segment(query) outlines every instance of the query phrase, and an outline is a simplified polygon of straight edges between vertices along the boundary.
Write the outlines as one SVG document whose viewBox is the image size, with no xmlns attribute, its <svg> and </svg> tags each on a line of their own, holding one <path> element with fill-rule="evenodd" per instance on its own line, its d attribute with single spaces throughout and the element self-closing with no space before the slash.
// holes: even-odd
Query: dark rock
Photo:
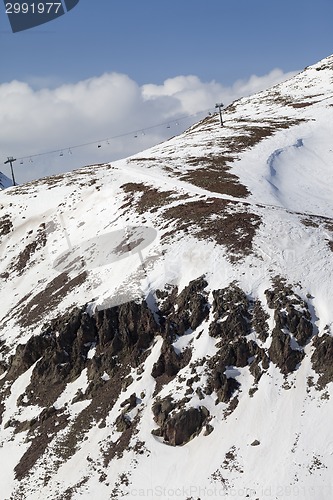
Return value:
<svg viewBox="0 0 333 500">
<path fill-rule="evenodd" d="M 38 418 L 39 422 L 43 422 L 51 417 L 57 413 L 57 411 L 55 407 L 53 406 L 51 406 L 47 408 L 43 409 Z"/>
<path fill-rule="evenodd" d="M 111 379 L 120 369 L 128 370 L 130 366 L 137 366 L 144 359 L 145 353 L 151 345 L 153 338 L 159 331 L 159 327 L 145 301 L 140 304 L 133 302 L 125 304 L 102 311 L 98 311 L 95 316 L 90 316 L 85 312 L 85 308 L 75 309 L 57 318 L 44 328 L 43 334 L 31 337 L 25 345 L 18 346 L 15 354 L 11 359 L 7 378 L 10 379 L 18 376 L 36 363 L 26 392 L 29 396 L 30 403 L 51 406 L 67 384 L 75 380 L 81 373 L 84 368 L 88 368 L 88 376 L 90 381 L 85 397 L 91 397 L 102 389 L 108 382 L 100 379 L 105 371 Z M 95 346 L 96 350 L 93 359 L 88 359 L 88 351 Z M 117 384 L 118 390 L 122 389 L 122 384 L 126 377 L 118 377 Z M 127 357 L 125 366 L 120 361 Z"/>
<path fill-rule="evenodd" d="M 252 398 L 255 393 L 256 391 L 257 393 L 258 387 L 254 386 L 256 387 L 251 387 L 248 392 L 249 396 Z"/>
<path fill-rule="evenodd" d="M 156 298 L 161 302 L 159 305 L 159 311 L 162 317 L 166 317 L 175 312 L 175 305 L 178 294 L 178 287 L 174 286 L 169 286 L 168 290 L 162 290 L 164 291 L 158 290 L 156 292 Z"/>
<path fill-rule="evenodd" d="M 206 394 L 210 394 L 215 390 L 217 394 L 217 402 L 228 402 L 232 396 L 235 390 L 237 390 L 240 384 L 233 378 L 225 376 L 225 372 L 228 367 L 243 367 L 248 366 L 251 358 L 260 351 L 259 347 L 252 341 L 247 341 L 246 338 L 241 336 L 242 337 L 236 337 L 232 342 L 227 339 L 222 339 L 217 345 L 219 348 L 218 352 L 207 362 L 207 366 L 210 370 L 207 387 L 205 389 Z"/>
<path fill-rule="evenodd" d="M 183 409 L 183 405 L 187 403 L 187 399 L 182 400 L 177 402 L 172 400 L 171 395 L 161 400 L 157 400 L 154 404 L 152 408 L 155 422 L 161 427 L 152 431 L 153 434 L 164 438 L 164 441 L 174 446 L 184 444 L 190 440 L 193 436 L 198 434 L 209 417 L 209 412 L 204 406 L 197 408 Z"/>
<path fill-rule="evenodd" d="M 260 445 L 260 441 L 256 440 L 254 440 L 251 444 L 251 446 L 259 446 Z"/>
<path fill-rule="evenodd" d="M 258 383 L 263 373 L 263 371 L 260 367 L 258 357 L 250 366 L 250 371 L 254 378 L 254 382 L 257 383 Z"/>
<path fill-rule="evenodd" d="M 205 387 L 204 392 L 209 395 L 215 391 L 217 395 L 217 400 L 216 404 L 220 402 L 228 403 L 231 398 L 234 392 L 239 388 L 240 384 L 234 378 L 230 377 L 228 378 L 225 374 L 225 366 L 220 364 L 216 364 L 216 357 L 210 359 L 208 366 L 211 367 L 211 372 L 207 382 L 207 386 Z"/>
<path fill-rule="evenodd" d="M 199 400 L 203 400 L 205 397 L 205 396 L 201 388 L 199 387 L 195 390 L 197 391 L 195 391 L 199 398 Z"/>
<path fill-rule="evenodd" d="M 5 215 L 0 218 L 0 237 L 3 236 L 5 236 L 10 233 L 13 229 L 13 225 L 11 219 L 9 215 Z"/>
<path fill-rule="evenodd" d="M 167 420 L 166 424 L 163 430 L 163 436 L 165 441 L 174 446 L 182 445 L 188 442 L 192 437 L 200 432 L 207 417 L 207 409 L 199 408 L 191 408 L 187 410 L 182 410 Z"/>
<path fill-rule="evenodd" d="M 218 352 L 219 362 L 220 369 L 230 366 L 244 367 L 248 365 L 248 360 L 252 353 L 250 348 L 251 344 L 249 344 L 245 338 L 241 337 L 234 341 L 236 342 L 223 344 Z M 216 345 L 219 347 L 220 344 Z"/>
<path fill-rule="evenodd" d="M 307 304 L 303 299 L 293 292 L 292 287 L 286 284 L 285 280 L 277 277 L 274 281 L 274 289 L 265 291 L 267 302 L 269 307 L 275 309 L 274 315 L 275 323 L 275 327 L 272 333 L 272 342 L 268 351 L 270 358 L 280 369 L 282 373 L 286 374 L 294 371 L 305 355 L 302 348 L 310 339 L 313 334 L 313 328 L 311 316 Z M 293 339 L 296 348 L 294 349 L 290 346 Z"/>
<path fill-rule="evenodd" d="M 213 432 L 214 431 L 214 427 L 210 424 L 208 424 L 205 426 L 205 430 L 204 435 L 207 436 Z"/>
<path fill-rule="evenodd" d="M 175 288 L 170 296 L 160 307 L 160 311 L 164 319 L 164 322 L 162 317 L 162 324 L 165 323 L 165 336 L 168 338 L 177 335 L 181 336 L 189 329 L 194 330 L 202 323 L 209 313 L 209 307 L 207 299 L 207 294 L 204 290 L 209 283 L 202 277 L 190 282 L 178 296 L 176 295 L 178 290 Z"/>
<path fill-rule="evenodd" d="M 131 422 L 130 418 L 126 415 L 122 414 L 120 414 L 117 418 L 115 422 L 116 430 L 121 433 L 127 430 L 131 426 Z"/>
<path fill-rule="evenodd" d="M 154 417 L 154 419 L 159 426 L 163 426 L 170 412 L 176 407 L 176 403 L 173 401 L 171 397 L 167 397 L 162 400 L 158 400 L 153 404 L 152 409 Z"/>
<path fill-rule="evenodd" d="M 43 356 L 46 350 L 54 344 L 54 339 L 47 333 L 43 333 L 43 334 L 36 336 L 31 337 L 26 344 L 20 344 L 17 348 L 15 354 L 11 359 L 9 363 L 9 369 L 7 375 L 7 379 L 15 379 L 31 367 L 37 360 Z"/>
<path fill-rule="evenodd" d="M 235 285 L 231 285 L 230 287 L 220 290 L 213 291 L 213 305 L 214 319 L 209 328 L 209 334 L 215 338 L 223 337 L 232 340 L 236 337 L 241 336 L 246 336 L 250 331 L 250 324 L 249 303 L 244 292 Z"/>
<path fill-rule="evenodd" d="M 315 350 L 311 358 L 312 365 L 314 370 L 320 375 L 317 384 L 320 389 L 324 388 L 327 384 L 333 381 L 333 337 L 325 333 L 321 336 L 314 339 L 313 344 Z"/>
<path fill-rule="evenodd" d="M 129 411 L 137 406 L 137 398 L 135 393 L 133 393 L 130 397 L 122 402 L 120 406 L 123 407 L 127 406 L 127 411 Z"/>
<path fill-rule="evenodd" d="M 184 352 L 177 354 L 176 353 L 172 345 L 171 345 L 166 341 L 164 341 L 161 349 L 161 353 L 157 361 L 153 366 L 151 375 L 155 378 L 157 378 L 165 374 L 170 378 L 174 377 L 177 373 L 189 363 L 191 358 L 191 350 L 187 348 Z"/>
<path fill-rule="evenodd" d="M 151 434 L 158 437 L 162 437 L 163 435 L 163 433 L 162 428 L 158 427 L 158 428 L 151 430 Z"/>
<path fill-rule="evenodd" d="M 77 402 L 79 402 L 86 399 L 86 397 L 84 393 L 83 393 L 81 388 L 79 388 L 76 393 L 71 403 L 74 404 Z"/>
<path fill-rule="evenodd" d="M 237 286 L 233 283 L 228 287 L 219 290 L 213 291 L 213 312 L 217 318 L 225 315 L 223 314 L 236 306 L 240 306 L 240 309 L 247 311 L 248 301 L 245 293 Z"/>
<path fill-rule="evenodd" d="M 255 330 L 260 340 L 264 343 L 267 339 L 269 334 L 269 330 L 267 322 L 268 318 L 269 320 L 269 315 L 265 312 L 259 300 L 257 300 L 254 305 L 253 312 L 253 318 L 252 323 Z"/>
<path fill-rule="evenodd" d="M 299 318 L 296 328 L 295 337 L 299 345 L 303 346 L 307 345 L 306 344 L 312 336 L 313 334 L 313 326 L 311 321 L 310 318 L 304 316 L 304 315 Z"/>
<path fill-rule="evenodd" d="M 265 293 L 268 305 L 270 308 L 275 309 L 274 317 L 277 328 L 281 329 L 286 328 L 294 337 L 300 346 L 304 346 L 309 340 L 313 334 L 313 327 L 310 314 L 307 303 L 303 299 L 293 292 L 291 286 L 287 286 L 281 279 L 276 281 L 274 290 L 266 290 Z"/>
<path fill-rule="evenodd" d="M 302 360 L 304 356 L 304 352 L 299 350 L 295 350 L 291 348 L 290 341 L 290 336 L 282 332 L 279 328 L 275 327 L 272 333 L 272 342 L 270 347 L 268 351 L 271 361 L 277 365 L 280 369 L 283 374 L 287 374 L 295 370 L 297 366 Z"/>
<path fill-rule="evenodd" d="M 270 364 L 269 358 L 266 354 L 266 352 L 262 349 L 260 352 L 260 357 L 262 362 L 262 366 L 264 370 L 267 370 L 269 367 L 269 362 Z"/>
<path fill-rule="evenodd" d="M 4 425 L 4 429 L 6 429 L 10 427 L 15 427 L 21 423 L 16 419 L 9 419 Z"/>
<path fill-rule="evenodd" d="M 236 379 L 231 377 L 227 378 L 225 374 L 217 374 L 215 388 L 217 396 L 217 403 L 223 402 L 225 403 L 229 402 L 233 394 L 240 386 Z"/>
<path fill-rule="evenodd" d="M 264 349 L 259 349 L 258 353 L 257 354 L 252 362 L 250 366 L 250 371 L 251 373 L 254 377 L 254 383 L 258 383 L 265 370 L 267 370 L 269 366 L 269 359 Z"/>
<path fill-rule="evenodd" d="M 107 344 L 110 351 L 111 356 L 115 356 L 121 351 L 130 349 L 135 345 L 137 349 L 142 350 L 147 349 L 150 345 L 155 335 L 159 329 L 155 320 L 145 301 L 141 305 L 134 302 L 130 302 L 105 310 L 96 312 L 96 326 L 100 334 L 98 346 L 98 350 L 102 351 Z"/>
</svg>

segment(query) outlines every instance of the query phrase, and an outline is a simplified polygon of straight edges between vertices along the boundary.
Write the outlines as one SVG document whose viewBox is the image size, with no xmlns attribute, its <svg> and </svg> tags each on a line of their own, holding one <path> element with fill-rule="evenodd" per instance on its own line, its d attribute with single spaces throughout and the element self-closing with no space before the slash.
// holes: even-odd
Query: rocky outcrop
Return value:
<svg viewBox="0 0 333 500">
<path fill-rule="evenodd" d="M 204 277 L 199 277 L 198 279 L 191 281 L 178 296 L 178 289 L 175 287 L 170 294 L 166 295 L 160 292 L 157 293 L 157 297 L 163 300 L 159 307 L 161 318 L 161 324 L 164 325 L 164 332 L 165 336 L 180 336 L 189 330 L 195 330 L 207 317 L 209 313 L 209 306 L 207 296 L 205 289 L 208 284 Z"/>
<path fill-rule="evenodd" d="M 26 344 L 18 346 L 14 355 L 3 362 L 4 374 L 0 383 L 5 398 L 9 390 L 5 384 L 10 384 L 34 365 L 30 381 L 25 392 L 16 400 L 19 406 L 39 405 L 43 408 L 40 415 L 30 421 L 21 422 L 13 417 L 3 424 L 17 432 L 25 431 L 30 445 L 16 469 L 17 478 L 22 478 L 35 463 L 59 431 L 69 424 L 65 408 L 56 408 L 55 402 L 68 383 L 74 382 L 86 369 L 87 387 L 78 390 L 71 403 L 89 400 L 89 404 L 79 414 L 61 443 L 62 459 L 72 456 L 83 435 L 97 422 L 99 427 L 105 427 L 111 411 L 121 394 L 134 381 L 133 369 L 137 369 L 138 381 L 142 373 L 144 361 L 151 351 L 156 336 L 162 336 L 164 342 L 152 365 L 151 375 L 156 381 L 153 398 L 174 379 L 182 399 L 176 401 L 171 395 L 155 401 L 152 407 L 154 419 L 159 427 L 151 432 L 162 438 L 164 442 L 173 446 L 182 446 L 206 428 L 205 436 L 213 430 L 209 422 L 209 413 L 205 406 L 205 398 L 212 396 L 217 404 L 224 404 L 223 411 L 224 419 L 237 408 L 240 387 L 238 376 L 243 368 L 253 374 L 254 384 L 249 391 L 251 397 L 258 388 L 257 384 L 272 362 L 286 375 L 296 369 L 304 356 L 304 347 L 312 335 L 311 315 L 305 302 L 283 281 L 275 281 L 273 289 L 265 291 L 268 307 L 274 310 L 274 327 L 270 333 L 265 306 L 259 300 L 253 301 L 234 282 L 228 287 L 213 291 L 213 304 L 208 303 L 207 283 L 203 276 L 191 281 L 180 294 L 176 286 L 156 293 L 157 311 L 152 312 L 144 300 L 140 303 L 130 302 L 89 315 L 84 307 L 75 309 L 45 325 L 39 335 L 32 336 Z M 121 437 L 111 445 L 110 457 L 123 452 L 136 432 L 142 409 L 142 401 L 134 392 L 120 403 L 120 410 L 112 424 Z M 332 364 L 333 340 L 326 334 L 314 341 L 313 367 L 320 375 L 318 384 L 323 385 L 333 380 Z M 216 348 L 214 352 L 192 360 L 195 341 L 208 331 L 200 327 L 211 317 L 208 332 Z M 5 405 L 0 400 L 0 412 L 4 411 Z M 203 406 L 198 406 L 198 397 Z"/>
<path fill-rule="evenodd" d="M 260 346 L 256 340 L 249 340 L 249 333 L 255 333 L 259 341 L 265 343 L 269 336 L 268 316 L 259 300 L 252 302 L 236 284 L 232 284 L 227 288 L 213 291 L 213 302 L 212 309 L 214 316 L 209 328 L 209 334 L 220 341 L 216 344 L 218 351 L 207 363 L 210 370 L 205 392 L 209 394 L 215 391 L 217 398 L 216 402 L 228 403 L 234 393 L 239 387 L 239 383 L 229 374 L 236 373 L 233 369 L 249 366 L 256 385 L 272 361 L 280 370 L 285 375 L 297 369 L 304 356 L 303 348 L 312 337 L 313 331 L 311 316 L 306 302 L 301 299 L 283 279 L 275 278 L 273 289 L 265 291 L 268 307 L 274 310 L 274 319 L 275 325 L 271 332 L 271 342 L 269 348 Z"/>
<path fill-rule="evenodd" d="M 227 377 L 223 372 L 216 368 L 213 372 L 213 377 L 206 387 L 206 393 L 210 394 L 213 389 L 216 393 L 217 397 L 216 404 L 221 402 L 228 403 L 236 390 L 240 387 L 239 383 L 235 378 L 231 377 Z"/>
<path fill-rule="evenodd" d="M 13 230 L 13 226 L 11 218 L 10 219 L 9 215 L 5 215 L 0 218 L 0 242 L 2 237 L 7 235 Z"/>
<path fill-rule="evenodd" d="M 232 341 L 235 337 L 247 335 L 250 331 L 250 324 L 249 303 L 245 294 L 240 288 L 235 285 L 231 285 L 230 287 L 213 291 L 213 304 L 212 308 L 214 315 L 214 321 L 210 324 L 209 333 L 212 337 L 219 338 L 221 337 Z"/>
<path fill-rule="evenodd" d="M 85 393 L 77 397 L 81 399 L 90 398 L 97 395 L 105 387 L 107 380 L 116 382 L 112 387 L 112 391 L 115 397 L 121 390 L 126 376 L 131 368 L 141 363 L 145 358 L 145 353 L 150 346 L 154 337 L 159 331 L 159 327 L 146 303 L 139 304 L 132 302 L 98 312 L 92 316 L 85 312 L 85 308 L 75 309 L 61 317 L 57 318 L 44 327 L 41 334 L 31 337 L 26 344 L 18 345 L 15 354 L 9 359 L 7 375 L 0 383 L 15 379 L 35 363 L 29 384 L 26 390 L 25 398 L 20 398 L 21 404 L 37 404 L 43 407 L 52 405 L 68 383 L 73 382 L 82 372 L 86 367 L 89 381 L 89 386 Z M 88 356 L 90 349 L 94 349 L 94 356 Z"/>
<path fill-rule="evenodd" d="M 259 300 L 256 300 L 254 304 L 253 311 L 252 323 L 253 327 L 262 343 L 265 342 L 269 335 L 269 329 L 267 321 L 269 319 L 269 315 L 265 312 Z"/>
<path fill-rule="evenodd" d="M 171 396 L 164 397 L 166 398 L 156 400 L 152 407 L 152 411 L 153 413 L 155 422 L 161 427 L 163 427 L 169 415 L 174 408 L 176 408 L 176 404 L 173 400 Z M 155 436 L 160 434 L 154 431 Z"/>
<path fill-rule="evenodd" d="M 256 385 L 259 381 L 265 370 L 267 370 L 269 367 L 270 360 L 267 354 L 265 349 L 261 348 L 257 348 L 256 353 L 250 365 L 250 371 L 254 378 L 254 382 Z"/>
<path fill-rule="evenodd" d="M 191 351 L 192 350 L 188 349 L 178 354 L 175 352 L 174 348 L 171 344 L 166 341 L 164 341 L 161 349 L 161 353 L 156 363 L 154 363 L 152 371 L 152 375 L 155 379 L 164 375 L 170 378 L 172 378 L 184 367 L 188 364 L 191 358 Z"/>
<path fill-rule="evenodd" d="M 315 350 L 311 358 L 312 365 L 314 370 L 319 374 L 318 385 L 321 389 L 326 386 L 329 382 L 333 382 L 333 337 L 326 333 L 325 332 L 322 336 L 318 336 L 314 339 L 313 344 Z"/>
<path fill-rule="evenodd" d="M 210 374 L 207 385 L 205 389 L 206 393 L 210 394 L 215 390 L 217 397 L 217 403 L 222 402 L 226 403 L 229 402 L 233 394 L 240 386 L 236 379 L 230 376 L 227 376 L 225 372 L 228 368 L 239 367 L 244 367 L 250 365 L 250 359 L 258 349 L 254 342 L 248 342 L 244 337 L 240 337 L 233 342 L 219 343 L 220 347 L 219 351 L 206 363 L 210 369 Z"/>
<path fill-rule="evenodd" d="M 272 331 L 272 340 L 271 345 L 268 351 L 270 359 L 278 366 L 283 374 L 287 374 L 295 370 L 305 355 L 303 348 L 313 335 L 313 327 L 309 310 L 305 301 L 293 291 L 291 286 L 286 284 L 285 280 L 276 277 L 273 290 L 266 290 L 265 293 L 269 307 L 274 310 L 274 314 L 275 326 Z"/>
<path fill-rule="evenodd" d="M 220 340 L 216 345 L 218 352 L 207 362 L 210 372 L 205 390 L 206 394 L 212 394 L 214 390 L 217 396 L 216 403 L 228 403 L 234 392 L 238 389 L 240 385 L 234 377 L 228 376 L 225 373 L 228 368 L 237 367 L 246 367 L 249 363 L 249 358 L 255 353 L 255 344 L 247 341 L 246 336 L 251 332 L 251 323 L 250 304 L 244 292 L 233 283 L 230 287 L 213 291 L 213 309 L 214 319 L 209 328 L 209 335 Z"/>
<path fill-rule="evenodd" d="M 208 410 L 204 407 L 197 408 L 191 408 L 187 410 L 182 410 L 167 420 L 163 433 L 164 440 L 173 446 L 182 445 L 188 442 L 191 438 L 200 433 L 201 430 L 209 414 Z"/>
<path fill-rule="evenodd" d="M 249 363 L 249 358 L 255 354 L 258 349 L 256 344 L 252 341 L 247 341 L 245 337 L 241 337 L 230 343 L 223 343 L 221 342 L 217 344 L 217 347 L 221 346 L 218 353 L 219 360 L 218 362 L 221 368 L 227 369 L 225 368 L 229 366 L 246 367 Z"/>
<path fill-rule="evenodd" d="M 160 331 L 152 313 L 148 307 L 145 301 L 140 304 L 133 302 L 129 302 L 112 308 L 99 311 L 95 314 L 96 327 L 99 333 L 97 349 L 97 355 L 104 350 L 105 345 L 110 346 L 110 353 L 112 356 L 116 355 L 121 351 L 130 349 L 135 347 L 137 353 L 148 348 L 152 341 L 155 334 Z"/>
<path fill-rule="evenodd" d="M 43 356 L 47 349 L 51 347 L 54 342 L 52 336 L 47 333 L 43 333 L 40 335 L 34 335 L 28 340 L 26 344 L 21 344 L 17 347 L 15 355 L 9 360 L 9 369 L 7 373 L 7 379 L 15 379 L 27 370 L 39 359 Z"/>
<path fill-rule="evenodd" d="M 157 401 L 153 406 L 154 419 L 161 428 L 152 431 L 153 434 L 162 437 L 165 442 L 173 446 L 177 446 L 185 444 L 196 435 L 200 433 L 209 416 L 209 411 L 203 406 L 196 408 L 192 407 L 188 409 L 182 409 L 178 412 L 172 411 L 177 407 L 181 406 L 182 402 L 176 403 L 169 397 L 161 401 Z"/>
<path fill-rule="evenodd" d="M 272 332 L 272 342 L 270 347 L 268 350 L 269 356 L 272 362 L 276 364 L 280 369 L 283 374 L 287 374 L 295 370 L 303 358 L 304 356 L 304 351 L 297 349 L 293 349 L 291 346 L 291 339 L 289 335 L 284 333 L 277 327 L 275 327 Z"/>
<path fill-rule="evenodd" d="M 275 281 L 275 286 L 273 290 L 266 290 L 265 292 L 269 308 L 275 309 L 274 317 L 277 329 L 287 329 L 300 346 L 304 346 L 310 339 L 313 333 L 313 329 L 310 312 L 306 303 L 301 297 L 294 293 L 290 285 L 286 285 L 284 281 L 280 279 Z"/>
<path fill-rule="evenodd" d="M 191 349 L 187 348 L 180 352 L 176 352 L 172 344 L 178 337 L 196 330 L 209 315 L 209 305 L 206 291 L 207 283 L 202 276 L 197 279 L 192 281 L 179 295 L 177 287 L 173 287 L 169 292 L 165 291 L 157 291 L 156 295 L 159 302 L 159 315 L 162 335 L 164 340 L 158 360 L 154 363 L 151 374 L 157 381 L 155 395 L 164 384 L 169 382 L 183 368 L 191 361 Z"/>
</svg>

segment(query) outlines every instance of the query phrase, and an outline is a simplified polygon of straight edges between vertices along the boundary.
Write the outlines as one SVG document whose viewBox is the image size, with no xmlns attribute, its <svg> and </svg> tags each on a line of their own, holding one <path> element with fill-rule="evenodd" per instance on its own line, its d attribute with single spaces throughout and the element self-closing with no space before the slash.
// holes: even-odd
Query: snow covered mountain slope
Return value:
<svg viewBox="0 0 333 500">
<path fill-rule="evenodd" d="M 295 499 L 331 499 L 333 491 L 332 383 L 333 379 L 333 252 L 333 59 L 332 55 L 281 85 L 231 104 L 224 112 L 224 127 L 220 127 L 218 115 L 210 116 L 181 135 L 126 160 L 95 166 L 1 191 L 0 195 L 0 275 L 1 279 L 0 338 L 0 457 L 2 466 L 1 497 L 5 499 L 43 499 L 177 498 L 195 500 L 208 498 Z"/>
</svg>

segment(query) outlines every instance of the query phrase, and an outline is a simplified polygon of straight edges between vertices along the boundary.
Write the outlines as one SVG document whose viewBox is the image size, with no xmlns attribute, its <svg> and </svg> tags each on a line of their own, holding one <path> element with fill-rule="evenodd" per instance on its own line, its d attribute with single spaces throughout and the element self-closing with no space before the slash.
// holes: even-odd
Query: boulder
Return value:
<svg viewBox="0 0 333 500">
<path fill-rule="evenodd" d="M 169 419 L 167 421 L 163 433 L 164 440 L 171 445 L 176 446 L 182 445 L 188 442 L 189 440 L 200 432 L 209 414 L 208 410 L 204 407 L 184 409 L 177 413 Z"/>
</svg>

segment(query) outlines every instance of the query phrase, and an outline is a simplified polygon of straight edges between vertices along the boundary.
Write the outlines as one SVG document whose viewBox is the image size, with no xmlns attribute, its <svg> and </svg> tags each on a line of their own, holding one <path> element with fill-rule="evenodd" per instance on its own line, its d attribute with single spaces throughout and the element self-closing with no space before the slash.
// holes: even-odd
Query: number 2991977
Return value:
<svg viewBox="0 0 333 500">
<path fill-rule="evenodd" d="M 59 10 L 62 6 L 62 2 L 47 2 L 43 3 L 39 2 L 26 2 L 20 3 L 16 2 L 10 3 L 12 2 L 7 2 L 5 6 L 7 14 L 57 14 Z"/>
</svg>

